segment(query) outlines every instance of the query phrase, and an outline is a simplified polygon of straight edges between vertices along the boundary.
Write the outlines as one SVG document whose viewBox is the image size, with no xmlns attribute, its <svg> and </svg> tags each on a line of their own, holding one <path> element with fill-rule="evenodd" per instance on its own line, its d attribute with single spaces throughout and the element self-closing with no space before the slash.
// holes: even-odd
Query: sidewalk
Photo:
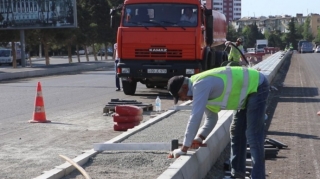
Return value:
<svg viewBox="0 0 320 179">
<path fill-rule="evenodd" d="M 77 56 L 72 56 L 73 63 L 69 63 L 67 56 L 55 56 L 50 58 L 50 65 L 45 65 L 45 58 L 32 58 L 31 67 L 29 61 L 26 61 L 26 67 L 17 66 L 17 68 L 13 68 L 8 65 L 4 65 L 0 66 L 0 81 L 7 80 L 17 79 L 22 78 L 36 77 L 43 76 L 52 75 L 71 72 L 76 72 L 92 70 L 108 67 L 112 67 L 114 64 L 113 58 L 109 57 L 105 60 L 101 60 L 101 56 L 98 56 L 98 61 L 95 61 L 93 56 L 89 56 L 89 61 L 86 60 L 85 56 L 81 56 L 80 61 L 81 61 L 79 64 Z"/>
</svg>

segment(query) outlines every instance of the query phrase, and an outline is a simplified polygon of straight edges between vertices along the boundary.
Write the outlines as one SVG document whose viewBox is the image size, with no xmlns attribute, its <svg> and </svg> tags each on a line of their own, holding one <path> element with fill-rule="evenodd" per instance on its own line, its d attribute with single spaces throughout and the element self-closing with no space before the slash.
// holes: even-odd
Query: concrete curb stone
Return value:
<svg viewBox="0 0 320 179">
<path fill-rule="evenodd" d="M 221 111 L 219 114 L 219 120 L 214 130 L 212 131 L 204 142 L 207 143 L 208 147 L 202 148 L 201 147 L 197 150 L 188 152 L 188 154 L 177 159 L 157 178 L 162 179 L 195 178 L 204 178 L 221 153 L 228 144 L 230 142 L 229 129 L 232 119 L 232 115 L 233 111 Z M 286 51 L 282 52 L 278 52 L 252 67 L 256 69 L 261 69 L 261 71 L 268 79 L 271 82 L 284 60 L 290 52 Z M 139 131 L 140 131 L 170 115 L 176 112 L 175 110 L 168 110 L 168 111 L 130 130 L 104 143 L 112 143 L 121 142 L 129 136 L 133 135 Z M 35 179 L 56 178 L 60 178 L 72 172 L 75 168 L 66 163 L 46 172 L 42 175 L 35 178 Z M 98 152 L 91 150 L 73 159 L 76 162 L 81 165 L 87 162 L 88 158 L 95 156 Z M 185 106 L 189 105 L 193 102 L 189 101 L 181 105 Z"/>
</svg>

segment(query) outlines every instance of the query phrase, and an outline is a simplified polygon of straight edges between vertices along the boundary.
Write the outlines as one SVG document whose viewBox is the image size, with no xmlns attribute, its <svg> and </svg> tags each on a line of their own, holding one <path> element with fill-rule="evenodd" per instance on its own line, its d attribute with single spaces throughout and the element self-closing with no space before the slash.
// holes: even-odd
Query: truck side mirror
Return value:
<svg viewBox="0 0 320 179">
<path fill-rule="evenodd" d="M 210 46 L 213 44 L 213 20 L 214 20 L 212 15 L 210 16 L 206 16 L 205 22 L 206 24 L 206 44 Z"/>
<path fill-rule="evenodd" d="M 204 12 L 205 16 L 212 16 L 212 10 L 210 9 L 205 9 Z"/>
<path fill-rule="evenodd" d="M 112 28 L 114 25 L 114 21 L 113 16 L 115 15 L 116 11 L 115 9 L 110 9 L 110 27 Z"/>
<path fill-rule="evenodd" d="M 120 4 L 118 7 L 110 9 L 110 17 L 111 15 L 110 20 L 110 27 L 113 27 L 114 25 L 114 21 L 113 16 L 115 16 L 117 12 L 117 11 L 121 11 L 123 7 L 123 4 Z"/>
</svg>

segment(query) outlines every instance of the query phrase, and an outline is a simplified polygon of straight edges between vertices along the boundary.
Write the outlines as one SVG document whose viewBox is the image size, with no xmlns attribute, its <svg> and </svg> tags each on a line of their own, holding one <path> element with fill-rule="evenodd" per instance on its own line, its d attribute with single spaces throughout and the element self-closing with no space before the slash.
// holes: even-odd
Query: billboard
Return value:
<svg viewBox="0 0 320 179">
<path fill-rule="evenodd" d="M 77 27 L 76 2 L 76 0 L 0 0 L 0 30 L 30 29 L 53 28 L 73 28 Z"/>
</svg>

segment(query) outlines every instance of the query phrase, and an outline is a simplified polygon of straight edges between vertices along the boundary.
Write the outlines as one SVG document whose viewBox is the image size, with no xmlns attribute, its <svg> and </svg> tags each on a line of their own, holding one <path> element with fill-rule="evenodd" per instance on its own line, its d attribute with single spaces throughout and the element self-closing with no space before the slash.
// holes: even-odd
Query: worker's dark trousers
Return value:
<svg viewBox="0 0 320 179">
<path fill-rule="evenodd" d="M 265 78 L 263 82 L 259 86 L 257 92 L 249 95 L 247 101 L 246 108 L 242 110 L 238 110 L 234 112 L 234 117 L 232 123 L 230 127 L 231 147 L 231 156 L 230 160 L 231 166 L 231 173 L 237 177 L 244 178 L 245 174 L 246 160 L 246 155 L 247 141 L 249 143 L 253 169 L 251 173 L 251 179 L 265 179 L 265 159 L 264 148 L 265 126 L 264 121 L 266 106 L 267 99 L 269 92 L 269 84 L 267 79 Z"/>
<path fill-rule="evenodd" d="M 115 76 L 116 88 L 119 89 L 120 89 L 120 82 L 119 78 L 117 74 L 117 66 L 119 62 L 118 58 L 116 61 L 115 59 Z"/>
</svg>

